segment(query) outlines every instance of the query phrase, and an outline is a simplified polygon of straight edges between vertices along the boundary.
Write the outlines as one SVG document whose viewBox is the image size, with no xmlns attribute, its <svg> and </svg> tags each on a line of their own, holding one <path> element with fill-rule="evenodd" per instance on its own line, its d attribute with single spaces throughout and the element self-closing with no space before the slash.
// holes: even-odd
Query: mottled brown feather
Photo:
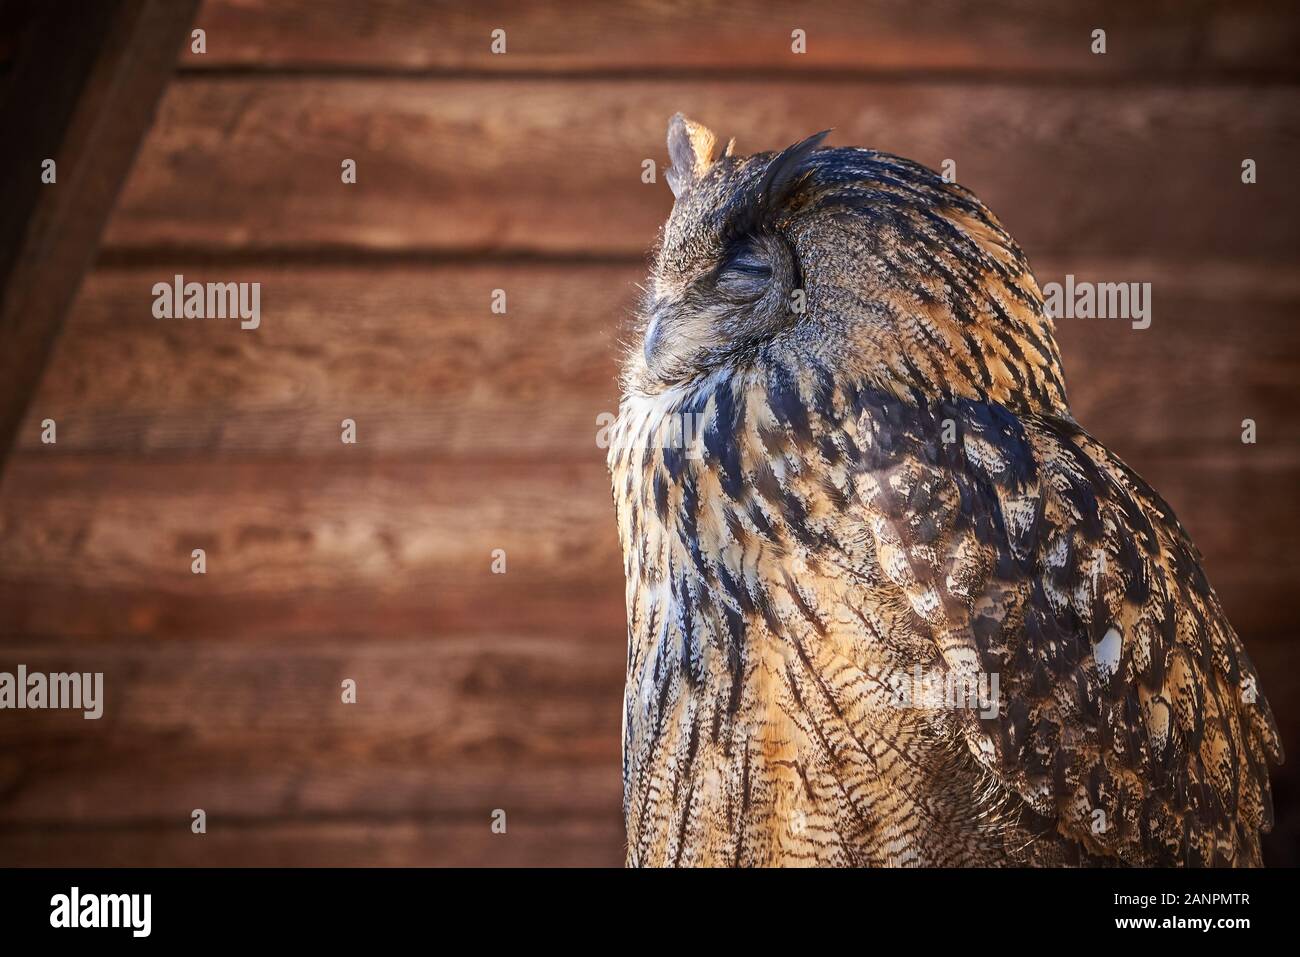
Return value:
<svg viewBox="0 0 1300 957">
<path fill-rule="evenodd" d="M 975 197 L 911 162 L 865 150 L 802 150 L 800 170 L 782 170 L 783 208 L 756 196 L 772 158 L 717 156 L 716 139 L 696 130 L 676 143 L 707 146 L 685 181 L 661 242 L 646 311 L 651 325 L 627 360 L 622 404 L 609 458 L 627 581 L 629 647 L 624 722 L 624 787 L 629 863 L 645 865 L 750 865 L 1259 864 L 1259 832 L 1272 824 L 1267 765 L 1282 758 L 1276 728 L 1252 666 L 1201 569 L 1199 553 L 1160 496 L 1070 417 L 1052 326 L 1023 253 Z M 965 708 L 899 707 L 896 681 L 918 667 L 928 674 L 997 674 L 1001 693 L 996 715 Z M 716 279 L 736 246 L 773 264 L 769 284 L 797 275 L 809 308 L 787 318 L 717 292 L 745 286 L 756 267 L 742 263 L 740 279 Z"/>
</svg>

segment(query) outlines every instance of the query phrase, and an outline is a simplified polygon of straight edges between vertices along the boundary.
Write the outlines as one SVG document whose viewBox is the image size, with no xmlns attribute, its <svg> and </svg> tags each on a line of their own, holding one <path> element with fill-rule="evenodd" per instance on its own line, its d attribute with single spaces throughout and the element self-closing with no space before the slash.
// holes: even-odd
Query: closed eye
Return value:
<svg viewBox="0 0 1300 957">
<path fill-rule="evenodd" d="M 750 246 L 743 246 L 722 260 L 715 275 L 716 289 L 736 301 L 753 302 L 763 297 L 770 288 L 774 272 L 772 266 L 759 251 Z"/>
<path fill-rule="evenodd" d="M 722 262 L 719 274 L 724 278 L 729 274 L 734 277 L 750 280 L 767 278 L 771 276 L 773 271 L 770 263 L 751 247 L 742 247 Z"/>
<path fill-rule="evenodd" d="M 725 267 L 725 271 L 737 273 L 748 276 L 765 277 L 772 275 L 772 268 L 766 263 L 757 260 L 741 259 L 728 263 Z"/>
</svg>

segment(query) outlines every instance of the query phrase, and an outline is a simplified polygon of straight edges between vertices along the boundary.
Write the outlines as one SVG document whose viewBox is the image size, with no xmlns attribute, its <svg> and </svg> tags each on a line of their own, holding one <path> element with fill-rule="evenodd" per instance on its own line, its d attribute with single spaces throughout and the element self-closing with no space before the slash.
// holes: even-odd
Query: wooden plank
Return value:
<svg viewBox="0 0 1300 957">
<path fill-rule="evenodd" d="M 609 524 L 609 488 L 602 462 L 589 465 L 530 462 L 485 471 L 479 463 L 349 462 L 346 445 L 333 460 L 266 462 L 177 462 L 162 468 L 144 461 L 65 457 L 49 461 L 17 460 L 2 489 L 6 528 L 1 566 L 34 575 L 54 570 L 78 551 L 84 564 L 66 579 L 115 587 L 149 579 L 154 586 L 199 597 L 214 592 L 275 593 L 287 590 L 374 587 L 384 597 L 429 584 L 453 569 L 463 577 L 511 584 L 530 567 L 543 567 L 567 581 L 597 577 L 616 547 Z M 191 575 L 190 548 L 208 547 L 208 574 Z M 492 547 L 511 553 L 507 574 L 491 576 Z M 282 565 L 281 557 L 311 557 L 311 564 Z M 399 573 L 416 577 L 389 581 Z"/>
<path fill-rule="evenodd" d="M 6 865 L 67 863 L 268 865 L 512 865 L 617 863 L 621 841 L 619 747 L 623 653 L 620 630 L 606 649 L 562 638 L 541 642 L 506 636 L 253 644 L 227 638 L 180 644 L 129 641 L 0 643 L 2 660 L 50 671 L 80 668 L 104 672 L 105 714 L 98 722 L 56 711 L 9 712 L 0 730 L 0 855 Z M 208 812 L 209 832 L 200 839 L 189 832 L 190 811 L 197 806 Z M 338 698 L 342 676 L 358 681 L 358 703 L 344 706 Z M 507 813 L 507 835 L 490 833 L 490 815 L 498 807 Z"/>
<path fill-rule="evenodd" d="M 513 631 L 605 641 L 624 632 L 622 567 L 603 464 L 483 463 L 351 462 L 342 454 L 303 462 L 180 461 L 166 464 L 92 457 L 16 457 L 0 489 L 0 617 L 11 634 L 78 637 L 137 636 L 187 640 L 220 634 L 252 641 L 270 637 Z M 1296 529 L 1300 522 L 1295 495 L 1300 466 L 1294 455 L 1249 449 L 1215 456 L 1160 458 L 1133 463 L 1173 506 L 1206 557 L 1207 570 L 1239 630 L 1248 636 L 1275 629 L 1300 570 L 1300 557 L 1285 534 L 1243 534 L 1243 529 Z M 190 552 L 195 547 L 207 548 L 207 575 L 190 574 Z M 497 576 L 490 570 L 492 549 L 506 549 L 508 572 Z"/>
<path fill-rule="evenodd" d="M 477 463 L 390 463 L 348 459 L 350 448 L 342 445 L 336 457 L 308 462 L 193 462 L 165 467 L 108 459 L 15 460 L 0 489 L 0 617 L 12 634 L 199 636 L 234 632 L 241 637 L 445 633 L 525 630 L 543 634 L 607 636 L 624 634 L 622 569 L 603 464 L 498 463 L 490 472 Z M 191 574 L 191 549 L 207 549 L 207 575 Z M 507 553 L 506 574 L 492 574 L 493 549 Z"/>
<path fill-rule="evenodd" d="M 69 4 L 45 4 L 34 10 L 4 85 L 3 124 L 10 147 L 0 155 L 0 207 L 6 211 L 0 226 L 0 357 L 0 466 L 4 461 L 84 270 L 90 265 L 104 224 L 172 70 L 175 49 L 195 10 L 198 0 L 107 0 L 71 14 Z M 56 182 L 42 183 L 43 163 L 49 158 L 56 161 Z"/>
<path fill-rule="evenodd" d="M 64 582 L 56 576 L 33 582 L 16 574 L 0 579 L 0 611 L 8 629 L 34 635 L 69 636 L 89 640 L 116 635 L 187 639 L 231 632 L 243 640 L 268 640 L 278 635 L 304 642 L 323 635 L 365 636 L 376 633 L 411 633 L 436 626 L 447 631 L 480 632 L 510 629 L 544 638 L 557 635 L 603 641 L 626 632 L 620 566 L 611 564 L 604 580 L 553 578 L 536 568 L 516 577 L 507 591 L 502 585 L 449 575 L 435 583 L 417 582 L 411 592 L 396 597 L 380 596 L 362 586 L 325 592 L 307 587 L 284 591 L 218 592 L 198 597 L 175 590 L 158 588 L 145 580 L 114 586 Z"/>
<path fill-rule="evenodd" d="M 550 7 L 491 0 L 471 4 L 401 0 L 361 5 L 340 0 L 206 0 L 197 22 L 209 31 L 209 52 L 183 60 L 188 68 L 309 69 L 362 69 L 396 71 L 714 71 L 758 70 L 790 74 L 831 70 L 1054 74 L 1114 75 L 1252 73 L 1294 75 L 1300 39 L 1291 9 L 1281 2 L 1129 3 L 1113 0 L 1079 7 L 1014 0 L 969 4 L 954 0 L 929 0 L 921 3 L 767 0 L 666 4 L 642 0 L 585 3 L 558 13 Z M 1110 46 L 1105 57 L 1090 53 L 1091 30 L 1106 27 Z M 507 55 L 491 55 L 488 37 L 497 27 L 507 29 Z M 807 54 L 792 55 L 790 34 L 795 27 L 807 31 Z"/>
<path fill-rule="evenodd" d="M 102 718 L 86 721 L 79 711 L 13 711 L 0 728 L 0 827 L 61 822 L 78 825 L 155 823 L 202 806 L 213 817 L 286 819 L 329 816 L 467 818 L 503 808 L 510 814 L 600 815 L 617 812 L 620 799 L 619 752 L 624 649 L 618 632 L 603 646 L 559 638 L 543 642 L 502 635 L 257 645 L 230 639 L 165 644 L 143 641 L 3 641 L 0 646 L 4 670 L 20 664 L 41 672 L 89 671 L 103 673 Z M 347 677 L 357 682 L 356 704 L 340 702 L 340 682 Z"/>
<path fill-rule="evenodd" d="M 1300 561 L 1291 557 L 1297 530 L 1300 526 L 1300 507 L 1293 490 L 1300 485 L 1300 470 L 1292 456 L 1256 455 L 1244 446 L 1242 452 L 1197 462 L 1163 459 L 1141 463 L 1139 471 L 1173 508 L 1204 557 L 1204 567 L 1233 625 L 1249 641 L 1284 628 L 1291 594 L 1300 575 Z"/>
<path fill-rule="evenodd" d="M 596 415 L 617 410 L 616 339 L 631 310 L 637 271 L 623 266 L 560 270 L 545 266 L 459 265 L 320 269 L 247 267 L 229 275 L 263 283 L 264 323 L 256 332 L 230 324 L 152 319 L 149 291 L 156 278 L 180 271 L 196 277 L 214 274 L 181 265 L 97 272 L 76 307 L 70 328 L 28 421 L 26 449 L 40 448 L 39 423 L 46 415 L 57 419 L 60 450 L 332 455 L 339 451 L 339 423 L 347 416 L 357 420 L 359 454 L 562 458 L 598 462 Z M 508 314 L 491 313 L 492 289 L 506 290 Z"/>
<path fill-rule="evenodd" d="M 1141 86 L 1081 89 L 1068 83 L 846 82 L 779 83 L 726 80 L 444 80 L 189 76 L 173 85 L 107 232 L 114 253 L 156 258 L 167 249 L 240 251 L 249 258 L 284 249 L 310 253 L 343 249 L 416 253 L 514 252 L 641 258 L 671 207 L 668 188 L 640 181 L 643 160 L 665 161 L 665 120 L 679 109 L 737 139 L 741 152 L 782 147 L 816 129 L 836 127 L 832 143 L 883 148 L 936 167 L 954 158 L 957 177 L 990 205 L 1032 256 L 1252 259 L 1287 263 L 1300 239 L 1300 194 L 1290 188 L 1290 158 L 1300 146 L 1300 107 L 1290 87 Z M 1247 156 L 1259 163 L 1259 183 L 1240 183 L 1240 163 Z M 339 164 L 346 157 L 358 162 L 357 184 L 342 184 Z"/>
<path fill-rule="evenodd" d="M 367 640 L 323 638 L 308 642 L 251 643 L 233 635 L 168 643 L 106 637 L 101 640 L 0 638 L 1 669 L 9 671 L 19 662 L 36 671 L 103 671 L 106 695 L 102 720 L 85 720 L 79 712 L 52 710 L 7 710 L 0 732 L 5 751 L 29 736 L 85 741 L 105 750 L 147 750 L 147 740 L 181 742 L 194 750 L 278 742 L 283 752 L 297 760 L 349 757 L 377 762 L 409 758 L 423 762 L 534 762 L 559 759 L 578 764 L 616 757 L 619 744 L 619 695 L 605 689 L 621 687 L 625 662 L 622 634 L 603 644 L 555 636 L 541 642 L 525 634 L 444 635 L 435 633 L 396 635 L 378 632 Z M 357 681 L 357 704 L 341 703 L 340 682 L 347 677 Z M 356 750 L 354 754 L 328 754 L 343 740 Z"/>
<path fill-rule="evenodd" d="M 93 755 L 89 735 L 70 743 L 67 739 L 37 738 L 14 744 L 16 756 L 4 763 L 16 765 L 11 791 L 0 811 L 0 828 L 37 828 L 61 822 L 69 826 L 125 826 L 188 821 L 195 807 L 222 819 L 279 820 L 327 818 L 460 820 L 479 817 L 486 822 L 495 808 L 512 815 L 568 817 L 618 815 L 621 799 L 619 744 L 621 681 L 609 688 L 604 715 L 612 753 L 602 761 L 580 764 L 557 756 L 546 761 L 476 762 L 432 759 L 392 746 L 387 761 L 356 753 L 360 746 L 345 735 L 328 744 L 322 753 L 304 758 L 268 735 L 232 740 L 224 747 L 184 745 L 173 740 L 145 738 L 137 748 L 114 747 Z"/>
<path fill-rule="evenodd" d="M 343 417 L 358 421 L 361 456 L 599 461 L 597 416 L 617 411 L 616 365 L 644 275 L 643 266 L 508 263 L 222 269 L 179 264 L 98 270 L 89 276 L 22 431 L 22 450 L 42 451 L 40 422 L 49 416 L 58 423 L 58 451 L 141 455 L 334 456 Z M 1061 319 L 1057 326 L 1076 415 L 1085 426 L 1137 465 L 1149 457 L 1240 451 L 1240 421 L 1248 416 L 1258 421 L 1260 450 L 1300 447 L 1300 421 L 1291 413 L 1295 381 L 1300 381 L 1300 279 L 1287 270 L 1202 262 L 1084 261 L 1036 260 L 1039 281 L 1151 281 L 1152 327 L 1135 331 L 1124 321 Z M 153 319 L 149 288 L 177 272 L 199 280 L 214 277 L 263 282 L 266 319 L 257 331 L 241 331 L 235 323 Z M 490 313 L 491 290 L 505 288 L 509 312 L 503 316 Z"/>
<path fill-rule="evenodd" d="M 178 827 L 143 826 L 81 829 L 64 827 L 0 829 L 0 859 L 6 866 L 121 867 L 125 866 L 306 867 L 552 866 L 621 867 L 624 844 L 621 816 L 523 819 L 502 835 L 490 833 L 486 819 L 469 823 L 430 821 L 294 821 L 269 824 L 213 821 L 207 835 L 192 835 L 185 821 Z"/>
<path fill-rule="evenodd" d="M 1293 318 L 1300 307 L 1300 280 L 1292 270 L 1211 262 L 1165 265 L 1149 260 L 1097 262 L 1036 260 L 1035 274 L 1040 284 L 1062 283 L 1068 273 L 1090 282 L 1138 281 L 1151 283 L 1151 326 L 1140 330 L 1123 320 L 1061 318 L 1055 322 L 1072 409 L 1082 425 L 1136 467 L 1167 457 L 1282 455 L 1300 450 L 1300 424 L 1291 413 L 1300 376 L 1300 336 Z M 1259 432 L 1257 445 L 1242 446 L 1242 419 L 1255 419 Z"/>
</svg>

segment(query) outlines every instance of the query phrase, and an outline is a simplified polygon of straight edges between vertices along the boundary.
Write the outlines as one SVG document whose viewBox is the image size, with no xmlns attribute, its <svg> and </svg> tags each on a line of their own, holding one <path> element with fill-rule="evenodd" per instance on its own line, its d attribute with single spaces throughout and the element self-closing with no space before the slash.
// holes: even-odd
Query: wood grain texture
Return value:
<svg viewBox="0 0 1300 957">
<path fill-rule="evenodd" d="M 443 816 L 487 819 L 493 807 L 519 813 L 602 816 L 618 811 L 619 791 L 607 768 L 618 760 L 618 693 L 625 652 L 617 640 L 600 645 L 560 638 L 444 636 L 362 641 L 323 640 L 271 646 L 224 638 L 164 645 L 129 639 L 106 639 L 90 647 L 76 642 L 4 643 L 4 656 L 43 671 L 79 670 L 104 673 L 104 718 L 93 722 L 67 711 L 15 711 L 0 729 L 6 755 L 0 762 L 0 826 L 38 825 L 63 820 L 81 827 L 157 823 L 201 806 L 213 817 L 242 818 Z M 340 682 L 347 677 L 357 682 L 357 703 L 340 702 Z"/>
<path fill-rule="evenodd" d="M 393 632 L 529 630 L 542 634 L 622 636 L 622 580 L 603 464 L 506 463 L 491 468 L 471 461 L 439 464 L 348 461 L 349 447 L 330 460 L 266 462 L 190 462 L 161 467 L 146 461 L 94 457 L 53 462 L 16 457 L 0 488 L 0 614 L 13 634 L 70 634 L 84 638 L 115 634 L 175 638 L 222 633 L 247 639 L 338 634 L 368 638 Z M 207 574 L 194 576 L 190 569 L 192 548 L 207 550 Z M 494 548 L 507 553 L 506 574 L 491 573 Z"/>
<path fill-rule="evenodd" d="M 493 866 L 614 867 L 620 862 L 621 822 L 616 814 L 598 818 L 558 820 L 551 818 L 517 820 L 505 836 L 490 833 L 486 818 L 469 823 L 440 819 L 355 820 L 213 821 L 206 836 L 191 835 L 185 817 L 180 827 L 153 825 L 106 828 L 32 827 L 0 831 L 0 859 L 10 866 L 119 867 L 124 866 L 293 867 L 327 866 L 348 867 L 474 867 Z"/>
<path fill-rule="evenodd" d="M 880 0 L 807 3 L 749 0 L 676 4 L 647 0 L 590 2 L 564 9 L 491 0 L 472 4 L 394 0 L 362 5 L 344 0 L 206 0 L 197 21 L 211 36 L 207 55 L 183 54 L 182 65 L 195 69 L 223 68 L 325 70 L 366 68 L 393 71 L 726 71 L 761 70 L 766 74 L 835 70 L 940 70 L 1036 74 L 1075 71 L 1085 75 L 1257 73 L 1294 75 L 1300 34 L 1284 2 L 1127 3 L 1114 0 L 1082 6 L 1011 0 L 974 4 L 957 0 Z M 1108 29 L 1109 53 L 1101 58 L 1088 50 L 1092 29 Z M 488 38 L 495 27 L 507 30 L 507 54 L 491 55 Z M 792 55 L 790 34 L 795 27 L 807 31 L 807 54 Z"/>
<path fill-rule="evenodd" d="M 630 317 L 640 271 L 630 267 L 459 264 L 443 266 L 201 269 L 176 267 L 100 271 L 75 311 L 74 326 L 61 346 L 60 372 L 47 379 L 29 424 L 51 413 L 59 419 L 61 449 L 148 454 L 198 453 L 335 455 L 339 450 L 339 422 L 354 417 L 360 432 L 356 455 L 575 459 L 598 464 L 597 414 L 617 410 L 616 360 L 618 332 Z M 241 331 L 236 323 L 154 320 L 149 311 L 152 282 L 178 271 L 199 279 L 216 272 L 262 283 L 265 323 L 257 331 Z M 492 291 L 500 287 L 507 293 L 507 315 L 491 313 Z M 173 369 L 173 374 L 145 375 L 147 369 Z"/>
<path fill-rule="evenodd" d="M 340 79 L 199 76 L 174 83 L 105 238 L 113 249 L 330 250 L 418 250 L 441 254 L 508 251 L 642 257 L 672 205 L 664 183 L 642 184 L 642 161 L 663 162 L 665 120 L 680 109 L 737 141 L 742 152 L 783 147 L 818 129 L 835 127 L 832 143 L 869 146 L 901 154 L 936 168 L 954 158 L 957 180 L 977 193 L 1031 254 L 1285 259 L 1295 247 L 1300 201 L 1285 172 L 1300 141 L 1300 109 L 1290 89 L 1278 88 L 1156 86 L 1080 89 L 1065 83 L 1026 86 L 945 82 L 815 82 Z M 1250 187 L 1239 182 L 1241 161 L 1256 159 L 1261 181 Z M 357 184 L 340 183 L 342 159 L 357 160 Z"/>
</svg>

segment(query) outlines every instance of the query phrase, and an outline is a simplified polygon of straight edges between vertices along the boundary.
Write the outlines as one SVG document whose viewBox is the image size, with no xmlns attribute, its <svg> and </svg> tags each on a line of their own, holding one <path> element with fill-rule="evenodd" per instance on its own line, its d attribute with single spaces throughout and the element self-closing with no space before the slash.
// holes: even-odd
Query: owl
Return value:
<svg viewBox="0 0 1300 957">
<path fill-rule="evenodd" d="M 844 866 L 1259 865 L 1261 833 L 1273 823 L 1267 766 L 1283 757 L 1276 726 L 1252 665 L 1203 572 L 1199 553 L 1162 497 L 1072 417 L 1051 320 L 1024 253 L 976 196 L 915 162 L 868 149 L 822 147 L 823 132 L 779 152 L 740 157 L 706 128 L 677 114 L 667 130 L 674 209 L 662 231 L 621 380 L 622 396 L 607 455 L 626 575 L 628 646 L 623 722 L 623 787 L 629 866 Z"/>
</svg>

